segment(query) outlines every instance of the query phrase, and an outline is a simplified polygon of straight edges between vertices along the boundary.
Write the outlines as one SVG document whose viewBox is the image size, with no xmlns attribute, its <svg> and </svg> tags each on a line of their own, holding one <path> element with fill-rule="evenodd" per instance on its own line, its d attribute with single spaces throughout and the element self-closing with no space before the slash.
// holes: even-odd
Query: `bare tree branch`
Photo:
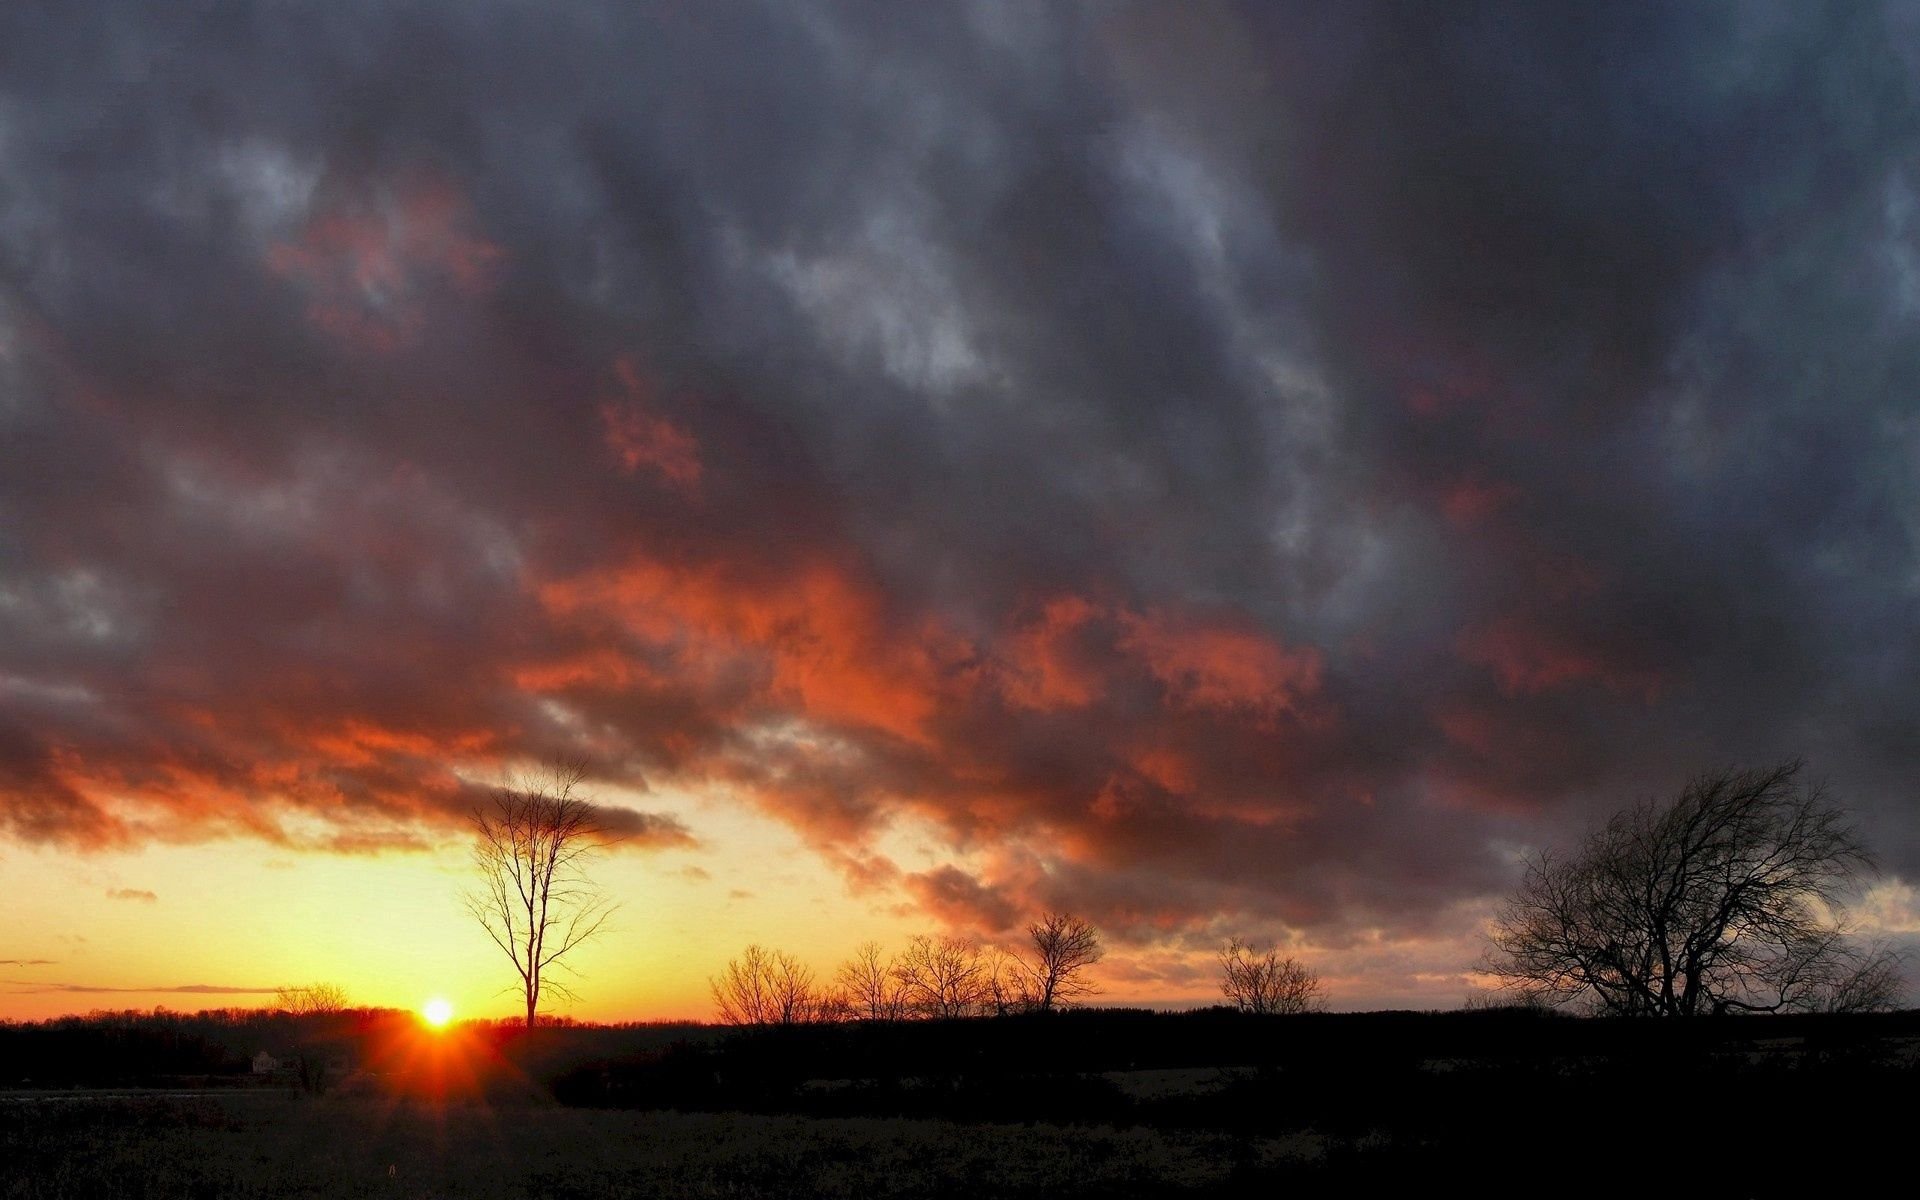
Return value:
<svg viewBox="0 0 1920 1200">
<path fill-rule="evenodd" d="M 899 985 L 906 1010 L 916 1016 L 936 1019 L 972 1016 L 987 1011 L 992 1002 L 992 988 L 988 962 L 977 944 L 964 937 L 916 935 L 895 962 L 892 974 Z"/>
<path fill-rule="evenodd" d="M 344 1011 L 347 1006 L 347 991 L 340 984 L 317 982 L 311 984 L 282 986 L 277 990 L 275 1008 L 296 1015 L 332 1014 Z"/>
<path fill-rule="evenodd" d="M 792 1025 L 837 1019 L 849 1006 L 842 994 L 816 988 L 812 970 L 792 955 L 753 944 L 709 981 L 720 1022 L 735 1025 Z"/>
<path fill-rule="evenodd" d="M 859 947 L 851 958 L 839 967 L 836 977 L 837 986 L 846 997 L 854 1018 L 872 1021 L 898 1021 L 906 1015 L 906 1004 L 902 986 L 895 974 L 895 959 L 885 956 L 879 943 L 870 941 Z"/>
<path fill-rule="evenodd" d="M 1298 960 L 1274 950 L 1261 954 L 1245 941 L 1235 936 L 1219 954 L 1222 971 L 1221 991 L 1241 1011 L 1259 1014 L 1292 1014 L 1317 1010 L 1324 1005 L 1324 993 L 1316 973 Z"/>
</svg>

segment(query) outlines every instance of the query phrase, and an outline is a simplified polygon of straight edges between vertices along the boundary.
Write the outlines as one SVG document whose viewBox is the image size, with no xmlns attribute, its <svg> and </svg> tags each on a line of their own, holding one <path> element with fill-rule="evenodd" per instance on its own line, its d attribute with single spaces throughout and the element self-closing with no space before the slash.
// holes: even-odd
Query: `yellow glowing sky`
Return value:
<svg viewBox="0 0 1920 1200">
<path fill-rule="evenodd" d="M 3 957 L 54 960 L 47 965 L 0 967 L 0 1016 L 27 1019 L 100 1008 L 251 1006 L 272 1001 L 270 994 L 50 990 L 54 985 L 130 989 L 209 985 L 262 988 L 316 981 L 342 984 L 355 1004 L 417 1008 L 431 996 L 445 996 L 461 1017 L 513 1015 L 512 970 L 459 903 L 471 875 L 465 842 L 451 832 L 436 850 L 359 856 L 296 852 L 246 841 L 86 854 L 11 846 L 0 866 L 15 905 Z M 856 897 L 789 829 L 725 802 L 653 795 L 648 807 L 677 807 L 701 841 L 696 849 L 608 853 L 593 872 L 621 904 L 609 930 L 577 953 L 579 1003 L 555 1001 L 542 1009 L 587 1020 L 705 1019 L 712 1012 L 705 979 L 743 946 L 755 941 L 789 950 L 826 972 L 864 939 L 897 944 L 927 924 L 893 912 L 897 897 Z M 113 892 L 151 892 L 155 899 L 113 898 Z"/>
<path fill-rule="evenodd" d="M 276 987 L 319 982 L 343 986 L 351 1004 L 419 1010 L 430 998 L 446 998 L 458 1018 L 517 1016 L 521 1003 L 513 970 L 460 903 L 473 878 L 465 832 L 448 828 L 433 849 L 345 855 L 239 840 L 90 852 L 11 845 L 0 851 L 0 883 L 14 899 L 0 957 L 21 963 L 0 965 L 0 1019 L 36 1019 L 95 1010 L 242 1007 L 272 1004 Z M 708 978 L 750 942 L 785 950 L 809 963 L 822 981 L 864 940 L 895 951 L 916 933 L 945 931 L 896 891 L 857 892 L 791 828 L 729 797 L 655 791 L 644 795 L 597 792 L 598 801 L 679 814 L 698 841 L 693 847 L 605 853 L 592 871 L 620 905 L 608 929 L 576 954 L 578 1002 L 548 996 L 541 1012 L 591 1021 L 711 1019 Z M 1467 904 L 1436 937 L 1364 931 L 1346 944 L 1302 948 L 1328 985 L 1332 1007 L 1451 1007 L 1469 990 L 1476 908 Z M 1215 1003 L 1212 957 L 1202 941 L 1179 944 L 1110 944 L 1096 971 L 1099 1004 Z M 966 859 L 931 833 L 902 825 L 876 838 L 871 846 L 909 872 Z"/>
</svg>

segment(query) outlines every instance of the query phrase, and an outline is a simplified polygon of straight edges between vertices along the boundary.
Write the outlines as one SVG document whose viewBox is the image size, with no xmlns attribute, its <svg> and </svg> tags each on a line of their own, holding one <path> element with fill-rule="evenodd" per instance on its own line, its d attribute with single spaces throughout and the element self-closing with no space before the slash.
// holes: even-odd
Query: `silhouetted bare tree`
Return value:
<svg viewBox="0 0 1920 1200">
<path fill-rule="evenodd" d="M 709 981 L 721 1023 L 740 1025 L 788 1025 L 835 1019 L 842 1002 L 835 996 L 815 989 L 813 971 L 792 955 L 753 944 Z"/>
<path fill-rule="evenodd" d="M 1277 949 L 1261 954 L 1240 938 L 1234 937 L 1219 954 L 1223 974 L 1221 988 L 1223 995 L 1242 1011 L 1260 1014 L 1290 1014 L 1312 1011 L 1324 1005 L 1324 993 L 1316 973 L 1295 958 L 1280 955 Z"/>
<path fill-rule="evenodd" d="M 1051 1011 L 1098 990 L 1086 976 L 1086 971 L 1100 960 L 1104 953 L 1099 932 L 1085 920 L 1064 912 L 1053 912 L 1027 927 L 1032 944 L 1031 957 L 1023 962 L 1026 995 L 1030 1006 L 1040 1011 Z"/>
<path fill-rule="evenodd" d="M 471 855 L 481 883 L 465 896 L 466 907 L 511 962 L 519 978 L 527 1027 L 532 1029 L 544 993 L 574 998 L 570 988 L 552 977 L 550 967 L 569 968 L 567 957 L 603 929 L 613 907 L 609 897 L 589 878 L 586 869 L 593 855 L 609 841 L 593 804 L 578 794 L 584 778 L 583 765 L 553 763 L 513 778 L 471 816 L 476 837 Z"/>
<path fill-rule="evenodd" d="M 815 989 L 812 969 L 786 952 L 775 952 L 770 957 L 769 992 L 776 1024 L 803 1024 L 815 1019 L 821 1007 Z"/>
<path fill-rule="evenodd" d="M 710 978 L 709 984 L 716 1003 L 718 1018 L 722 1023 L 736 1025 L 757 1025 L 773 1023 L 774 1010 L 769 962 L 770 952 L 753 943 L 737 958 L 729 961 L 720 974 Z"/>
<path fill-rule="evenodd" d="M 300 1087 L 304 1092 L 315 1093 L 323 1091 L 327 1083 L 327 1062 L 336 1049 L 338 1031 L 325 1028 L 327 1022 L 315 1020 L 343 1013 L 347 1006 L 347 993 L 344 987 L 334 983 L 317 982 L 309 984 L 283 986 L 276 991 L 276 1008 L 299 1018 L 298 1044 L 294 1047 L 293 1066 Z"/>
<path fill-rule="evenodd" d="M 347 993 L 344 987 L 334 983 L 317 982 L 304 985 L 283 986 L 277 990 L 275 1008 L 297 1015 L 330 1014 L 344 1011 L 347 1006 Z"/>
<path fill-rule="evenodd" d="M 1529 860 L 1523 883 L 1494 922 L 1489 969 L 1512 987 L 1558 1003 L 1584 998 L 1606 1013 L 1682 1017 L 1724 1012 L 1796 1009 L 1879 1009 L 1897 1005 L 1902 985 L 1895 956 L 1854 943 L 1842 901 L 1870 862 L 1867 852 L 1822 789 L 1799 782 L 1799 762 L 1759 770 L 1724 769 L 1696 776 L 1670 802 L 1645 801 L 1617 814 L 1573 855 L 1542 853 Z"/>
<path fill-rule="evenodd" d="M 988 964 L 976 943 L 964 937 L 915 935 L 895 962 L 893 970 L 907 1011 L 926 1018 L 948 1018 L 978 1015 L 992 1003 L 991 981 Z"/>
<path fill-rule="evenodd" d="M 876 1021 L 900 1020 L 906 1013 L 901 984 L 894 974 L 895 960 L 886 956 L 878 943 L 869 941 L 858 948 L 852 957 L 839 967 L 836 978 L 839 989 L 846 997 L 851 1015 L 857 1019 Z"/>
<path fill-rule="evenodd" d="M 1016 954 L 999 946 L 987 946 L 981 950 L 980 958 L 984 983 L 984 993 L 980 1008 L 983 1013 L 1000 1016 L 1033 1010 L 1036 1006 L 1028 964 Z"/>
<path fill-rule="evenodd" d="M 848 993 L 839 987 L 822 985 L 811 991 L 804 1020 L 810 1023 L 829 1023 L 853 1019 L 856 1013 L 854 1004 Z"/>
</svg>

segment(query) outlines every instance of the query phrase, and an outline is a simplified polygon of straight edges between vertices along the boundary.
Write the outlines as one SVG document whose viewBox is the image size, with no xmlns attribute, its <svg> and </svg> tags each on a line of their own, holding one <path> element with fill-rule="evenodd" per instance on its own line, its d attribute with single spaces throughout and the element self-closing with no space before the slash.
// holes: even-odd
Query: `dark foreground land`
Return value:
<svg viewBox="0 0 1920 1200">
<path fill-rule="evenodd" d="M 212 1075 L 155 1095 L 122 1078 L 116 1088 L 0 1088 L 0 1200 L 65 1197 L 1060 1197 L 1342 1195 L 1438 1188 L 1496 1194 L 1754 1196 L 1834 1195 L 1909 1164 L 1920 1111 L 1920 1016 L 1725 1019 L 1686 1028 L 1502 1014 L 1381 1014 L 1255 1019 L 1232 1014 L 1087 1013 L 931 1025 L 819 1028 L 732 1035 L 577 1029 L 439 1043 L 335 1081 L 318 1093 Z"/>
<path fill-rule="evenodd" d="M 224 1096 L 59 1106 L 3 1114 L 6 1197 L 684 1197 L 1142 1196 L 1175 1193 L 1217 1194 L 1241 1152 L 1230 1137 L 1202 1132 L 1033 1125 L 989 1125 L 888 1118 L 816 1118 L 760 1114 L 605 1111 L 519 1106 L 505 1110 L 472 1104 L 387 1103 L 365 1099 Z M 1257 1148 L 1277 1161 L 1302 1149 L 1283 1139 Z"/>
</svg>

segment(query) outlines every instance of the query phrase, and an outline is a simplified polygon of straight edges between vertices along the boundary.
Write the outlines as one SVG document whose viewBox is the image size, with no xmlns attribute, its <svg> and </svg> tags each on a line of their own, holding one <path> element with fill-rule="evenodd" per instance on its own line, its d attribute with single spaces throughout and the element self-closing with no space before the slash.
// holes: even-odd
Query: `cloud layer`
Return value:
<svg viewBox="0 0 1920 1200">
<path fill-rule="evenodd" d="M 604 781 L 724 792 L 799 829 L 850 881 L 958 924 L 1000 929 L 1040 905 L 1070 905 L 1129 937 L 1201 944 L 1222 918 L 1266 921 L 1329 946 L 1458 930 L 1460 907 L 1509 883 L 1513 853 L 1706 766 L 1803 754 L 1851 805 L 1893 871 L 1920 874 L 1911 789 L 1919 765 L 1920 241 L 1911 6 L 894 5 L 566 6 L 335 3 L 258 11 L 104 4 L 0 14 L 0 823 L 12 839 L 83 847 L 241 835 L 341 851 L 419 844 L 456 822 L 485 770 L 516 756 L 586 751 Z M 953 861 L 924 871 L 882 852 L 889 829 L 930 830 Z M 623 829 L 644 843 L 690 836 L 670 814 L 630 812 Z"/>
</svg>

